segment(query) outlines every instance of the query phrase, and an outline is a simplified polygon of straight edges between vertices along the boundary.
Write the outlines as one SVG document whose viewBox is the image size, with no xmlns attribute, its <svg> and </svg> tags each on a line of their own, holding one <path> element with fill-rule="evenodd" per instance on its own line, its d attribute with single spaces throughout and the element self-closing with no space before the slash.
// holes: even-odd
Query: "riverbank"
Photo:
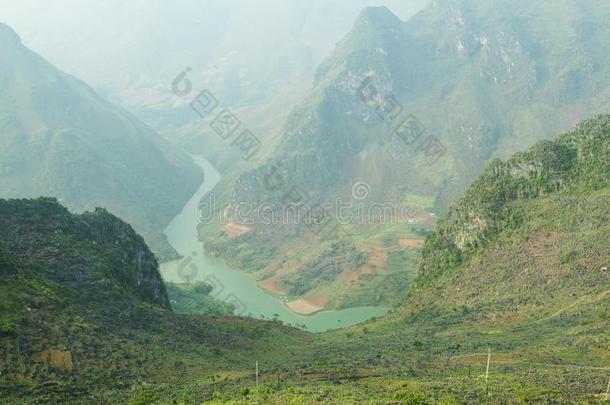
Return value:
<svg viewBox="0 0 610 405">
<path fill-rule="evenodd" d="M 165 233 L 171 244 L 185 259 L 162 263 L 160 267 L 162 276 L 168 282 L 185 283 L 185 269 L 188 269 L 188 282 L 204 281 L 214 287 L 210 295 L 219 300 L 233 304 L 236 308 L 235 314 L 262 319 L 278 319 L 285 323 L 314 332 L 319 332 L 346 327 L 363 322 L 371 318 L 381 316 L 389 310 L 382 307 L 362 307 L 333 311 L 320 310 L 297 303 L 293 303 L 291 308 L 282 297 L 269 294 L 246 274 L 230 266 L 222 259 L 209 256 L 203 250 L 197 234 L 198 219 L 196 214 L 199 203 L 204 196 L 212 190 L 221 179 L 220 173 L 205 159 L 195 156 L 194 160 L 204 171 L 204 182 L 180 212 L 166 228 Z M 314 311 L 306 315 L 298 312 Z"/>
</svg>

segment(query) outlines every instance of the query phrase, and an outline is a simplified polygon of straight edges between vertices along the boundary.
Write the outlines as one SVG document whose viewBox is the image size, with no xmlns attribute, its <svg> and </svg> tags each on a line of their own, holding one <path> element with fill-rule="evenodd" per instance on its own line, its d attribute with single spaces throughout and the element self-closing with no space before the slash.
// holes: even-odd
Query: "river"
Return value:
<svg viewBox="0 0 610 405">
<path fill-rule="evenodd" d="M 197 237 L 197 227 L 196 210 L 199 202 L 221 179 L 219 172 L 204 158 L 193 156 L 193 160 L 204 170 L 204 180 L 201 186 L 165 230 L 169 242 L 185 259 L 163 263 L 160 267 L 162 276 L 167 282 L 185 283 L 184 274 L 188 274 L 192 281 L 207 281 L 215 287 L 211 294 L 221 300 L 233 303 L 236 307 L 236 312 L 241 315 L 264 319 L 276 318 L 287 324 L 304 328 L 309 331 L 318 332 L 350 326 L 387 313 L 387 308 L 373 307 L 350 308 L 338 311 L 324 311 L 307 316 L 297 314 L 288 309 L 282 299 L 268 294 L 258 286 L 256 282 L 245 274 L 227 265 L 223 260 L 206 255 Z M 179 267 L 187 269 L 179 273 Z"/>
</svg>

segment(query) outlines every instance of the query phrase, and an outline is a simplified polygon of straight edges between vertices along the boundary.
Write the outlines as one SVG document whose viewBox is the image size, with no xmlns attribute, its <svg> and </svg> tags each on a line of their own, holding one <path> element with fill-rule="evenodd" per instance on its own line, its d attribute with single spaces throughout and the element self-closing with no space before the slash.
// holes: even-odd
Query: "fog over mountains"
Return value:
<svg viewBox="0 0 610 405">
<path fill-rule="evenodd" d="M 89 3 L 76 0 L 62 0 L 46 3 L 30 0 L 15 3 L 2 0 L 2 21 L 11 25 L 18 31 L 27 45 L 64 70 L 81 78 L 98 89 L 104 90 L 126 105 L 138 107 L 158 100 L 144 100 L 141 92 L 151 92 L 153 87 L 162 92 L 175 75 L 189 65 L 205 79 L 206 86 L 216 87 L 227 104 L 239 104 L 269 95 L 288 80 L 311 74 L 319 63 L 350 28 L 354 19 L 364 6 L 388 5 L 399 15 L 406 18 L 423 8 L 427 0 L 344 0 L 322 1 L 299 0 L 293 1 L 271 0 L 256 1 L 242 0 L 184 0 L 177 4 L 162 0 L 109 1 Z"/>
<path fill-rule="evenodd" d="M 495 157 L 505 158 L 544 139 L 550 139 L 584 119 L 610 110 L 610 56 L 603 50 L 610 33 L 610 4 L 580 0 L 496 1 L 492 8 L 486 1 L 470 0 L 436 1 L 405 22 L 384 7 L 368 7 L 361 12 L 352 29 L 317 70 L 313 85 L 307 96 L 291 110 L 280 129 L 276 144 L 266 143 L 266 159 L 219 185 L 219 194 L 233 206 L 263 206 L 269 201 L 285 201 L 287 192 L 299 189 L 288 198 L 300 199 L 316 206 L 340 199 L 352 202 L 354 186 L 363 182 L 368 186 L 367 205 L 417 203 L 419 213 L 441 216 Z M 325 280 L 338 289 L 358 290 L 360 284 L 345 282 L 355 265 L 317 267 L 318 257 L 331 249 L 338 258 L 358 256 L 344 245 L 326 247 L 302 259 L 306 264 L 275 267 L 271 247 L 288 253 L 309 239 L 306 226 L 266 226 L 255 218 L 248 223 L 253 231 L 236 237 L 202 227 L 212 251 L 258 273 L 293 292 L 296 276 L 302 293 L 303 278 L 294 274 L 308 274 L 311 280 Z M 351 234 L 368 236 L 357 240 L 358 251 L 376 257 L 372 246 L 392 249 L 397 240 L 419 240 L 423 235 L 406 231 L 407 227 L 359 226 L 349 221 L 343 227 Z M 328 284 L 311 282 L 307 291 L 314 297 Z M 281 178 L 285 187 L 268 188 L 268 178 Z M 398 269 L 408 281 L 409 260 L 402 260 Z M 370 296 L 364 302 L 370 303 L 393 296 L 387 292 L 382 298 Z M 393 283 L 394 291 L 404 291 L 405 284 Z M 366 276 L 373 282 L 381 273 Z M 251 251 L 257 252 L 257 261 L 251 260 Z M 325 212 L 323 220 L 336 214 Z"/>
<path fill-rule="evenodd" d="M 0 0 L 0 404 L 355 404 L 606 404 L 610 397 L 610 237 L 610 1 L 604 0 L 107 0 Z"/>
<path fill-rule="evenodd" d="M 186 155 L 171 146 L 153 130 L 123 109 L 112 104 L 97 94 L 87 84 L 59 70 L 23 45 L 18 35 L 8 25 L 0 24 L 0 190 L 4 198 L 49 196 L 55 197 L 74 210 L 80 211 L 97 207 L 108 208 L 133 224 L 161 256 L 172 256 L 172 251 L 162 235 L 163 229 L 195 190 L 202 178 L 201 172 Z"/>
</svg>

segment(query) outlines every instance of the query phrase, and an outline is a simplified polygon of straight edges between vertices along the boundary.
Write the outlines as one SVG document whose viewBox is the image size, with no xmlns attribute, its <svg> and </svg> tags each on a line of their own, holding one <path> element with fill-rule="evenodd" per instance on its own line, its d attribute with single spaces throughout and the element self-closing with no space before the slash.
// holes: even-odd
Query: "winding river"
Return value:
<svg viewBox="0 0 610 405">
<path fill-rule="evenodd" d="M 228 266 L 223 260 L 206 255 L 197 237 L 197 226 L 196 211 L 199 202 L 221 179 L 219 172 L 204 158 L 193 156 L 193 160 L 204 170 L 204 180 L 201 186 L 176 217 L 172 221 L 165 230 L 169 242 L 185 259 L 163 263 L 160 267 L 162 276 L 166 281 L 181 283 L 185 282 L 185 274 L 189 275 L 189 281 L 206 281 L 215 287 L 211 294 L 218 299 L 235 304 L 237 314 L 263 319 L 277 318 L 285 323 L 304 328 L 314 333 L 349 326 L 386 313 L 387 308 L 373 307 L 352 308 L 338 311 L 324 311 L 308 316 L 297 314 L 288 309 L 282 299 L 266 293 L 246 274 Z"/>
</svg>

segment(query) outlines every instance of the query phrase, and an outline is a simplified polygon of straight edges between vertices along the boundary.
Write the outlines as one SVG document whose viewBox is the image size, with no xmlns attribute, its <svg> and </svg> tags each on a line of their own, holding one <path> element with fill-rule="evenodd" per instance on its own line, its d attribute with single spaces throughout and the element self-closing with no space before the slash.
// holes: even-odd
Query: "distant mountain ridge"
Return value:
<svg viewBox="0 0 610 405">
<path fill-rule="evenodd" d="M 434 2 L 404 23 L 385 8 L 364 9 L 350 33 L 318 69 L 312 93 L 292 111 L 285 124 L 277 147 L 265 162 L 241 175 L 234 183 L 225 186 L 218 192 L 235 207 L 243 202 L 256 206 L 269 201 L 279 201 L 294 187 L 306 193 L 310 203 L 350 198 L 352 186 L 365 182 L 371 190 L 367 202 L 401 205 L 409 201 L 421 201 L 421 209 L 441 216 L 495 157 L 507 157 L 544 139 L 550 139 L 582 120 L 610 110 L 610 53 L 604 52 L 606 39 L 610 36 L 610 3 L 575 0 L 509 1 L 447 0 Z M 217 253 L 232 252 L 232 247 L 246 243 L 255 250 L 260 244 L 265 250 L 298 241 L 305 230 L 258 226 L 248 241 L 202 230 Z M 420 141 L 407 143 L 396 130 L 404 122 L 418 126 L 412 136 L 421 140 L 433 136 L 446 152 L 438 159 L 430 159 Z M 284 187 L 272 191 L 264 185 L 270 176 L 283 178 Z M 396 103 L 400 119 L 387 113 L 391 103 Z"/>
<path fill-rule="evenodd" d="M 601 403 L 607 401 L 610 301 L 610 115 L 602 115 L 579 124 L 553 141 L 542 141 L 506 160 L 493 160 L 456 203 L 450 206 L 448 214 L 426 241 L 417 278 L 400 308 L 381 318 L 326 334 L 327 343 L 315 350 L 316 359 L 322 354 L 331 365 L 344 360 L 347 367 L 354 364 L 377 369 L 386 367 L 393 371 L 402 370 L 396 383 L 379 392 L 394 392 L 407 385 L 404 397 L 415 403 L 512 403 Z M 359 379 L 357 384 L 347 389 L 350 395 L 364 381 Z M 363 397 L 370 401 L 373 392 L 368 386 Z M 396 402 L 399 397 L 395 396 L 379 402 Z M 312 384 L 312 392 L 320 387 Z"/>
<path fill-rule="evenodd" d="M 367 8 L 361 14 L 351 32 L 317 71 L 315 85 L 310 97 L 294 110 L 284 129 L 284 140 L 271 160 L 289 166 L 282 174 L 295 178 L 291 172 L 320 174 L 294 179 L 305 183 L 302 187 L 322 195 L 358 178 L 370 179 L 370 184 L 388 189 L 395 184 L 396 172 L 402 175 L 402 187 L 406 193 L 423 193 L 435 197 L 437 209 L 442 211 L 478 175 L 493 156 L 506 157 L 572 126 L 582 119 L 608 110 L 607 95 L 610 85 L 606 71 L 608 55 L 599 50 L 610 25 L 601 16 L 610 15 L 610 5 L 575 0 L 531 2 L 496 1 L 492 7 L 475 0 L 434 1 L 427 9 L 403 23 L 386 8 Z M 366 105 L 358 97 L 358 88 L 367 77 L 372 77 L 372 82 L 381 97 L 395 96 L 406 112 L 412 114 L 447 146 L 450 153 L 445 160 L 429 170 L 417 155 L 406 159 L 402 155 L 409 155 L 408 147 L 386 135 L 395 123 L 382 122 L 374 112 L 377 103 Z M 561 23 L 551 25 L 545 18 L 552 10 Z M 331 159 L 331 149 L 340 155 Z M 341 177 L 338 168 L 349 172 Z M 247 181 L 249 197 L 252 184 Z"/>
<path fill-rule="evenodd" d="M 194 191 L 202 178 L 200 171 L 187 156 L 173 150 L 165 140 L 130 114 L 103 99 L 84 83 L 56 69 L 40 57 L 23 46 L 16 33 L 6 25 L 0 25 L 0 197 L 26 197 L 49 196 L 56 197 L 73 210 L 80 211 L 101 207 L 110 209 L 128 220 L 139 230 L 161 256 L 171 257 L 175 255 L 162 234 L 163 229 Z"/>
<path fill-rule="evenodd" d="M 169 312 L 156 261 L 140 237 L 128 225 L 104 210 L 75 215 L 51 199 L 0 201 L 0 346 L 6 349 L 0 361 L 0 393 L 6 401 L 143 403 L 246 398 L 280 404 L 310 392 L 314 402 L 378 399 L 383 402 L 414 398 L 418 403 L 428 398 L 440 401 L 488 398 L 506 403 L 516 398 L 532 402 L 596 402 L 607 381 L 608 342 L 610 233 L 610 116 L 601 116 L 585 122 L 555 141 L 544 141 L 506 161 L 493 161 L 457 203 L 426 242 L 419 276 L 405 304 L 385 317 L 316 337 L 273 322 L 231 317 L 178 316 Z M 267 366 L 264 392 L 254 389 L 253 356 Z M 323 398 L 319 396 L 321 380 L 302 378 L 307 367 L 335 379 L 324 386 Z M 484 383 L 485 360 L 492 353 L 493 384 Z M 364 368 L 387 371 L 391 377 L 359 374 Z M 408 374 L 393 376 L 398 369 Z"/>
</svg>

